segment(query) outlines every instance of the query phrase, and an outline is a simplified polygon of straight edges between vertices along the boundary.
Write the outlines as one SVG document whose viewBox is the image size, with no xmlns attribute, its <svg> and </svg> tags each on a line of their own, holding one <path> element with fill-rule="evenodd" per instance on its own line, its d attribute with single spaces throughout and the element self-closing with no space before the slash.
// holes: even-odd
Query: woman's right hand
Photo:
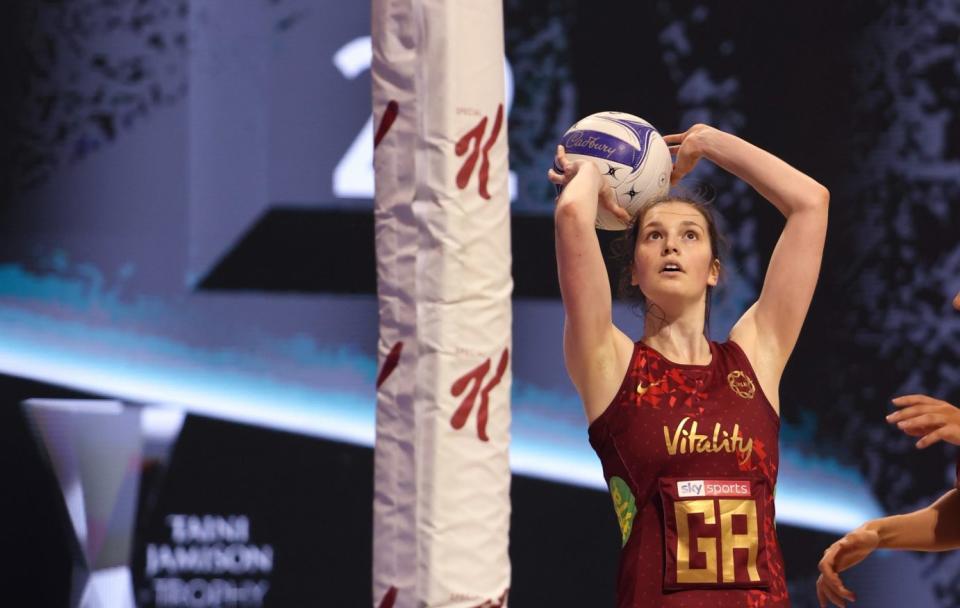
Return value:
<svg viewBox="0 0 960 608">
<path fill-rule="evenodd" d="M 618 204 L 614 190 L 607 184 L 595 163 L 584 159 L 571 160 L 567 158 L 563 146 L 558 144 L 554 161 L 554 167 L 548 170 L 548 180 L 558 187 L 559 193 L 557 199 L 558 204 L 564 199 L 572 197 L 576 200 L 582 198 L 591 198 L 596 201 L 599 206 L 604 208 L 626 224 L 632 220 L 628 212 Z"/>
</svg>

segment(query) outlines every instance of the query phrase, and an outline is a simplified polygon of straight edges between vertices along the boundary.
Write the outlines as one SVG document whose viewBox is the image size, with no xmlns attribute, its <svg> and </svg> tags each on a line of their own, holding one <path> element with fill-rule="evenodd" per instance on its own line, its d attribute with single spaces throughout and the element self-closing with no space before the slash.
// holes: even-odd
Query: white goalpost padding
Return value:
<svg viewBox="0 0 960 608">
<path fill-rule="evenodd" d="M 380 326 L 375 463 L 373 606 L 481 608 L 506 606 L 510 582 L 508 550 L 511 315 L 510 236 L 502 10 L 501 2 L 492 0 L 374 0 L 372 4 L 375 206 Z"/>
</svg>

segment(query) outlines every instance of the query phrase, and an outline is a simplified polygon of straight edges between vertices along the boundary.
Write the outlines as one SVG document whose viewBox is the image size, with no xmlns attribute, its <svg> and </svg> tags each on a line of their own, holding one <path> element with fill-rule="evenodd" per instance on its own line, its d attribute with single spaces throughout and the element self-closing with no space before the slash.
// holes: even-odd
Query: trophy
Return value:
<svg viewBox="0 0 960 608">
<path fill-rule="evenodd" d="M 43 455 L 47 460 L 59 486 L 72 535 L 71 549 L 73 560 L 70 587 L 70 608 L 136 608 L 131 565 L 132 553 L 144 465 L 148 462 L 165 462 L 182 425 L 184 413 L 176 410 L 143 406 L 108 400 L 54 399 L 31 399 L 23 402 L 24 412 Z"/>
</svg>

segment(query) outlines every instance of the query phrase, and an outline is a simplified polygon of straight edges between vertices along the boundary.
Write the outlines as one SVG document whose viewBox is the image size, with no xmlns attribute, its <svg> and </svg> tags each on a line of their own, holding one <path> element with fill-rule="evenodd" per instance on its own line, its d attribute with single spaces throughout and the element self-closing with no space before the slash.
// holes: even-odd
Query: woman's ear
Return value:
<svg viewBox="0 0 960 608">
<path fill-rule="evenodd" d="M 721 267 L 720 261 L 717 257 L 712 262 L 708 278 L 708 285 L 712 287 L 718 286 L 719 279 Z"/>
</svg>

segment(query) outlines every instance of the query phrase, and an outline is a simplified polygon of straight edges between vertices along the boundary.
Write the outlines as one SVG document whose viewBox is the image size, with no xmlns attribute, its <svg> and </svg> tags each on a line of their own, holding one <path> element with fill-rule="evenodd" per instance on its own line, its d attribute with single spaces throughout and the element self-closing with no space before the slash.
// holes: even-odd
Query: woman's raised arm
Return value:
<svg viewBox="0 0 960 608">
<path fill-rule="evenodd" d="M 562 187 L 555 209 L 555 239 L 559 281 L 565 314 L 564 337 L 564 352 L 567 370 L 583 401 L 589 421 L 595 419 L 614 396 L 624 373 L 632 350 L 632 341 L 612 324 L 612 299 L 608 277 L 595 227 L 598 205 L 604 206 L 626 222 L 630 221 L 629 214 L 617 205 L 613 191 L 604 181 L 597 168 L 592 162 L 582 160 L 570 161 L 559 146 L 554 165 L 563 172 L 552 169 L 547 173 L 551 182 Z M 623 364 L 624 351 L 627 361 Z"/>
</svg>

